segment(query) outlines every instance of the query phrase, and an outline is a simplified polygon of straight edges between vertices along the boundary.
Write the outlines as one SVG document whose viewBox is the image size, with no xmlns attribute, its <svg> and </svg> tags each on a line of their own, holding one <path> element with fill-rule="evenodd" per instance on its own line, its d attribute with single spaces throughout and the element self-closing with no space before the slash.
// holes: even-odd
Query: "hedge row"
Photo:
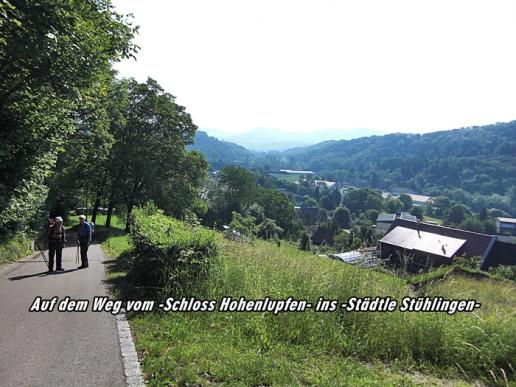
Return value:
<svg viewBox="0 0 516 387">
<path fill-rule="evenodd" d="M 148 208 L 138 208 L 133 211 L 132 220 L 131 237 L 136 253 L 131 265 L 130 273 L 136 285 L 158 290 L 159 296 L 181 296 L 194 293 L 200 288 L 207 277 L 217 251 L 214 232 L 204 228 L 191 226 L 178 220 L 165 216 L 159 209 L 150 215 Z"/>
</svg>

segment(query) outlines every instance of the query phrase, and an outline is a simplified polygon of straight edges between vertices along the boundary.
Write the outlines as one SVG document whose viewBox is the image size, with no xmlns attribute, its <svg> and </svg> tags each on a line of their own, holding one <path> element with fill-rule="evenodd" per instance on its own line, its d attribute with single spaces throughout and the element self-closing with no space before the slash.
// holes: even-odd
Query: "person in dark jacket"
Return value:
<svg viewBox="0 0 516 387">
<path fill-rule="evenodd" d="M 54 262 L 54 255 L 56 258 L 56 271 L 60 271 L 64 270 L 62 267 L 62 250 L 66 242 L 66 235 L 65 230 L 63 224 L 63 219 L 59 216 L 55 218 L 55 221 L 50 223 L 49 228 L 49 272 L 53 272 Z"/>
<path fill-rule="evenodd" d="M 77 268 L 80 269 L 86 268 L 89 266 L 88 261 L 87 252 L 89 245 L 91 241 L 91 236 L 92 232 L 91 225 L 86 221 L 86 217 L 83 215 L 79 216 L 80 223 L 78 229 L 78 243 L 80 247 L 81 265 Z"/>
</svg>

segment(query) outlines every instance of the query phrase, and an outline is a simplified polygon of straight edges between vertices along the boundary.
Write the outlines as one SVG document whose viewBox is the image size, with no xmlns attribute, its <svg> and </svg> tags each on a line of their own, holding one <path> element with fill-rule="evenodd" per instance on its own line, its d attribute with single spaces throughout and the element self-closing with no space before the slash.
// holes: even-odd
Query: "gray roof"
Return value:
<svg viewBox="0 0 516 387">
<path fill-rule="evenodd" d="M 396 218 L 396 214 L 379 214 L 377 218 L 376 222 L 393 222 Z M 416 221 L 417 217 L 405 212 L 402 212 L 399 217 L 399 218 L 407 220 Z"/>
<path fill-rule="evenodd" d="M 289 174 L 314 174 L 314 172 L 313 171 L 299 170 L 281 169 L 280 168 L 280 172 L 283 172 Z"/>
<path fill-rule="evenodd" d="M 417 221 L 417 217 L 408 213 L 404 212 L 405 213 L 401 213 L 400 218 L 405 220 L 416 221 Z"/>
<path fill-rule="evenodd" d="M 351 251 L 349 252 L 336 254 L 332 254 L 331 257 L 333 257 L 337 259 L 339 259 L 347 263 L 352 263 L 364 257 L 364 253 L 363 253 L 359 251 Z"/>
<path fill-rule="evenodd" d="M 379 214 L 376 221 L 379 222 L 393 222 L 395 218 L 395 214 Z"/>
<path fill-rule="evenodd" d="M 508 218 L 501 217 L 497 218 L 498 221 L 502 223 L 511 223 L 516 224 L 516 218 Z"/>
<path fill-rule="evenodd" d="M 462 239 L 467 241 L 464 246 L 463 253 L 470 257 L 475 256 L 479 256 L 484 257 L 489 252 L 489 248 L 496 238 L 490 235 L 478 233 L 457 229 L 436 225 L 429 224 L 424 222 L 409 221 L 404 219 L 396 219 L 391 225 L 388 231 L 395 229 L 397 227 L 403 227 L 415 230 L 419 229 L 422 231 L 454 238 Z"/>
<path fill-rule="evenodd" d="M 379 242 L 401 247 L 408 250 L 415 250 L 449 258 L 453 257 L 457 252 L 466 242 L 466 240 L 449 237 L 423 231 L 419 231 L 412 229 L 398 226 L 382 238 Z"/>
</svg>

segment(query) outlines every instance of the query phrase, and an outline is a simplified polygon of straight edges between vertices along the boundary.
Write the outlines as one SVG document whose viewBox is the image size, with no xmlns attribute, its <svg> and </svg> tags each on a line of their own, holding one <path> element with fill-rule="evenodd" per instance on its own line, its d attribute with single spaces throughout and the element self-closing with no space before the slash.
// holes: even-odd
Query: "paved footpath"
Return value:
<svg viewBox="0 0 516 387">
<path fill-rule="evenodd" d="M 91 301 L 94 296 L 107 296 L 105 285 L 105 258 L 99 245 L 91 245 L 89 249 L 89 269 L 76 270 L 76 246 L 63 249 L 63 267 L 66 271 L 46 274 L 47 268 L 41 256 L 0 267 L 0 386 L 28 385 L 33 386 L 125 386 L 125 381 L 115 316 L 105 312 L 91 312 Z M 47 300 L 57 295 L 59 301 L 68 296 L 72 299 L 90 299 L 90 305 L 87 312 L 56 312 L 41 312 L 37 313 L 28 311 L 37 295 Z"/>
</svg>

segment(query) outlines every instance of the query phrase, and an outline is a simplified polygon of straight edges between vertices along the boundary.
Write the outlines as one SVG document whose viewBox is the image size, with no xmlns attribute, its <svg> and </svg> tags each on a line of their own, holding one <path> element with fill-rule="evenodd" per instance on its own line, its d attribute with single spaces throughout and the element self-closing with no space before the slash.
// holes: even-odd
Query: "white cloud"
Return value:
<svg viewBox="0 0 516 387">
<path fill-rule="evenodd" d="M 516 1 L 413 1 L 196 1 L 140 1 L 116 0 L 115 4 L 120 12 L 132 12 L 141 30 L 136 42 L 142 47 L 137 62 L 125 61 L 117 66 L 122 75 L 144 80 L 150 75 L 177 98 L 177 102 L 186 107 L 199 127 L 238 132 L 257 127 L 269 127 L 290 131 L 299 130 L 367 128 L 395 131 L 426 131 L 485 124 L 516 119 L 516 52 L 514 45 L 516 34 Z"/>
</svg>

